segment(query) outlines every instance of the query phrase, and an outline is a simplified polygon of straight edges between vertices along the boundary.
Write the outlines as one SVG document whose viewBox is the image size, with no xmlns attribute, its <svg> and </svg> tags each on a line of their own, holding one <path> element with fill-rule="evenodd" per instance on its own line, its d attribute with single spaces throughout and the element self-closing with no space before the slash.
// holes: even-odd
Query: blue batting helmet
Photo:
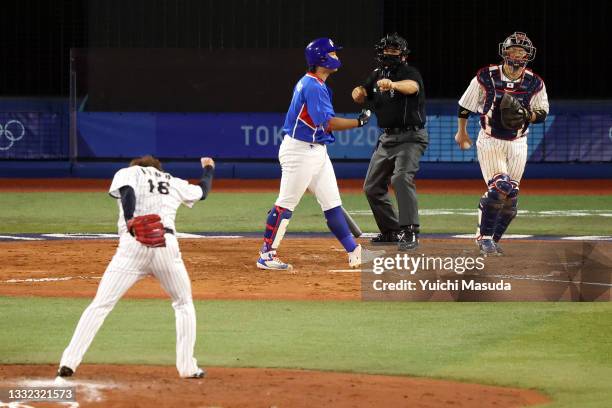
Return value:
<svg viewBox="0 0 612 408">
<path fill-rule="evenodd" d="M 341 65 L 339 60 L 328 55 L 330 52 L 334 52 L 342 49 L 342 47 L 335 45 L 333 41 L 329 38 L 319 38 L 314 40 L 305 47 L 305 55 L 308 66 L 319 66 L 331 69 L 338 69 Z"/>
</svg>

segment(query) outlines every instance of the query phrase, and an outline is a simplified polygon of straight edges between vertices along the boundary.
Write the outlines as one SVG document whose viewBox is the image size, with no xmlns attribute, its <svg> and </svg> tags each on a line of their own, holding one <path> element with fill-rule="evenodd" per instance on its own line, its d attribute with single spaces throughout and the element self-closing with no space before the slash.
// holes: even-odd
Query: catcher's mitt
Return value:
<svg viewBox="0 0 612 408">
<path fill-rule="evenodd" d="M 127 222 L 128 231 L 142 244 L 149 247 L 165 247 L 164 227 L 161 222 L 161 218 L 156 214 L 148 214 L 142 216 L 134 217 Z"/>
<path fill-rule="evenodd" d="M 522 128 L 529 119 L 531 115 L 530 111 L 522 106 L 518 100 L 508 93 L 504 93 L 500 104 L 502 125 L 507 129 L 516 130 Z"/>
</svg>

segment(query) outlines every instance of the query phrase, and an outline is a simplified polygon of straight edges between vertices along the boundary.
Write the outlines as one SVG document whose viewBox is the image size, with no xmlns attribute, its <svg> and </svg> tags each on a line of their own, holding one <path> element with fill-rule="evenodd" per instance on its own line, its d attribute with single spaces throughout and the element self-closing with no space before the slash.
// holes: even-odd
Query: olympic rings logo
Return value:
<svg viewBox="0 0 612 408">
<path fill-rule="evenodd" d="M 0 123 L 0 151 L 4 151 L 8 150 L 13 147 L 14 143 L 22 139 L 25 135 L 25 127 L 21 121 L 15 120 L 9 120 L 3 127 Z M 9 141 L 9 145 L 3 146 L 2 141 L 4 137 Z"/>
</svg>

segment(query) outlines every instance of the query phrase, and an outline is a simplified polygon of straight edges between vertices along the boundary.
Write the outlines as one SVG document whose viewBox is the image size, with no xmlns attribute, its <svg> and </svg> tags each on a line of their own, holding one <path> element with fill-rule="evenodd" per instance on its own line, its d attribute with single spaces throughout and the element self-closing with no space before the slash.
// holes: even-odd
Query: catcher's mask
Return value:
<svg viewBox="0 0 612 408">
<path fill-rule="evenodd" d="M 401 64 L 410 52 L 407 48 L 407 41 L 396 33 L 388 34 L 384 37 L 374 46 L 377 53 L 376 61 L 379 67 L 390 69 L 394 68 Z M 385 54 L 385 50 L 399 50 L 399 55 L 395 55 Z"/>
<path fill-rule="evenodd" d="M 517 68 L 522 68 L 526 66 L 528 62 L 530 62 L 534 60 L 536 53 L 536 48 L 533 46 L 531 41 L 524 32 L 516 32 L 509 36 L 501 43 L 499 43 L 499 54 L 507 65 Z M 519 47 L 526 51 L 526 55 L 522 58 L 512 58 L 509 54 L 509 47 Z"/>
</svg>

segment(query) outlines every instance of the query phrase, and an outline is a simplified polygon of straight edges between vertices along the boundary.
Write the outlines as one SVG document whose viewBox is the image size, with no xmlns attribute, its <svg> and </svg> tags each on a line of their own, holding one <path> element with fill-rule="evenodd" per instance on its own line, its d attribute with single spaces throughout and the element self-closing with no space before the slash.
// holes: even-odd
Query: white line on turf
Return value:
<svg viewBox="0 0 612 408">
<path fill-rule="evenodd" d="M 533 235 L 519 234 L 506 234 L 502 237 L 505 239 L 520 239 L 531 238 L 535 236 Z M 451 238 L 470 239 L 476 239 L 475 234 L 460 234 L 456 235 L 452 235 Z"/>
<path fill-rule="evenodd" d="M 51 233 L 47 234 L 42 234 L 41 237 L 49 238 L 84 239 L 118 238 L 120 235 L 106 233 Z M 188 233 L 176 232 L 176 237 L 184 239 L 236 239 L 243 237 L 240 235 L 201 235 Z M 0 236 L 2 238 L 32 240 L 41 240 L 45 238 L 31 238 L 7 236 Z"/>
<path fill-rule="evenodd" d="M 507 279 L 524 280 L 537 281 L 557 283 L 571 283 L 584 285 L 588 285 L 608 287 L 612 288 L 612 283 L 592 282 L 577 281 L 556 279 L 546 278 L 540 278 L 532 276 L 510 275 L 478 275 L 473 278 L 494 278 Z M 372 269 L 363 270 L 357 269 L 349 269 L 347 270 L 330 270 L 327 272 L 372 272 Z"/>
<path fill-rule="evenodd" d="M 568 240 L 585 241 L 592 241 L 596 240 L 605 241 L 612 240 L 612 236 L 570 236 L 566 237 L 561 237 L 560 239 Z M 506 234 L 503 239 L 518 239 L 537 238 L 537 235 L 523 234 Z M 475 239 L 475 234 L 458 234 L 454 235 L 449 235 L 448 238 L 469 239 Z M 371 238 L 379 235 L 375 232 L 369 233 L 363 233 L 362 238 Z M 424 238 L 427 239 L 426 235 Z"/>
<path fill-rule="evenodd" d="M 27 237 L 7 235 L 0 235 L 0 241 L 5 240 L 34 241 L 48 240 L 48 238 L 69 239 L 81 240 L 86 239 L 90 240 L 94 239 L 113 238 L 117 239 L 118 235 L 114 234 L 78 233 L 70 233 L 68 234 L 41 234 L 40 237 Z M 177 237 L 183 239 L 234 239 L 245 238 L 241 235 L 203 235 L 187 233 L 177 233 Z M 564 237 L 554 237 L 554 239 L 581 241 L 612 241 L 612 236 L 568 236 Z M 437 238 L 448 238 L 471 239 L 475 238 L 475 234 L 457 234 L 445 236 L 441 235 Z M 519 234 L 507 234 L 503 238 L 515 239 L 537 238 L 537 235 Z M 361 237 L 364 238 L 373 238 L 379 234 L 375 232 L 364 232 Z M 335 249 L 340 252 L 344 251 L 341 249 Z M 427 238 L 426 234 L 423 238 Z"/>
<path fill-rule="evenodd" d="M 556 279 L 546 278 L 540 278 L 529 276 L 525 276 L 515 275 L 517 276 L 509 275 L 486 275 L 485 277 L 490 277 L 506 279 L 526 280 L 535 281 L 549 282 L 556 283 L 571 283 L 585 285 L 592 285 L 597 286 L 612 287 L 612 283 L 592 282 L 577 281 Z"/>
<path fill-rule="evenodd" d="M 43 238 L 27 237 L 14 236 L 4 235 L 0 235 L 0 239 L 22 240 L 25 241 L 35 241 L 44 240 Z"/>
<path fill-rule="evenodd" d="M 62 281 L 66 281 L 74 279 L 81 279 L 85 280 L 90 279 L 101 279 L 101 277 L 93 277 L 75 276 L 70 277 L 48 278 L 37 278 L 15 279 L 11 279 L 0 281 L 0 283 L 17 283 L 40 282 L 49 282 Z"/>
<path fill-rule="evenodd" d="M 243 236 L 239 235 L 199 235 L 195 234 L 177 233 L 177 237 L 180 238 L 184 238 L 191 239 L 189 238 L 198 239 L 234 239 L 243 238 Z"/>
<path fill-rule="evenodd" d="M 567 240 L 584 241 L 582 240 L 589 241 L 608 241 L 612 240 L 612 236 L 569 236 L 568 237 L 564 237 L 560 238 L 563 240 Z"/>
<path fill-rule="evenodd" d="M 612 210 L 592 210 L 586 209 L 584 210 L 578 209 L 572 210 L 548 210 L 544 211 L 528 210 L 519 210 L 519 216 L 534 217 L 585 217 L 589 216 L 608 217 L 612 217 Z M 477 209 L 442 209 L 423 209 L 419 210 L 419 214 L 425 216 L 453 215 L 458 216 L 477 216 Z M 349 214 L 357 216 L 371 216 L 372 214 L 370 210 L 354 210 L 349 212 Z"/>
<path fill-rule="evenodd" d="M 89 239 L 112 238 L 118 238 L 117 234 L 90 233 L 51 233 L 49 234 L 42 234 L 41 237 L 58 238 L 84 239 Z"/>
</svg>

